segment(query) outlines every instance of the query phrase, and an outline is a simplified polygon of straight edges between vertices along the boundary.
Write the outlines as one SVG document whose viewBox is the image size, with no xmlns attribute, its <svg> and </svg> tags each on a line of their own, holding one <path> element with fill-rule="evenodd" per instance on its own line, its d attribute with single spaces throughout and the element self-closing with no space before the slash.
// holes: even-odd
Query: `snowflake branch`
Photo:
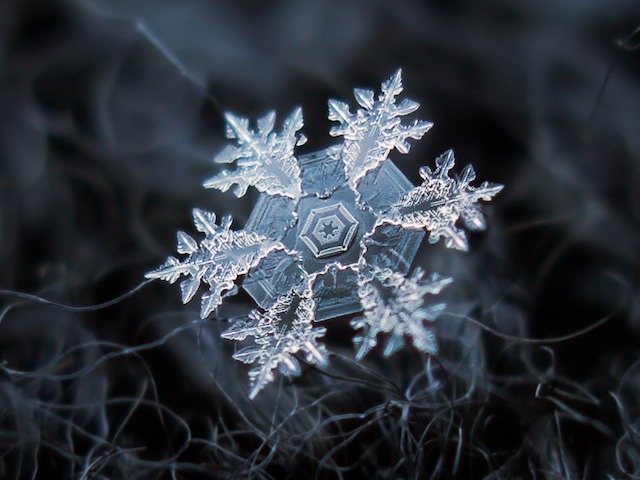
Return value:
<svg viewBox="0 0 640 480">
<path fill-rule="evenodd" d="M 449 177 L 449 173 L 455 163 L 453 151 L 449 150 L 436 160 L 435 172 L 426 166 L 420 168 L 420 174 L 424 181 L 421 185 L 409 191 L 400 202 L 392 207 L 388 213 L 383 216 L 382 223 L 388 223 L 414 229 L 425 229 L 430 232 L 429 243 L 436 243 L 440 237 L 444 237 L 448 248 L 454 248 L 465 251 L 469 250 L 465 232 L 454 225 L 461 218 L 465 227 L 471 230 L 482 230 L 487 227 L 478 202 L 482 200 L 489 201 L 502 190 L 504 186 L 485 182 L 478 187 L 469 186 L 475 178 L 475 172 L 472 166 L 465 167 L 460 176 Z"/>
<path fill-rule="evenodd" d="M 425 326 L 424 321 L 434 321 L 445 307 L 442 303 L 425 305 L 425 294 L 436 295 L 453 280 L 434 273 L 427 281 L 423 280 L 424 272 L 420 269 L 416 269 L 410 278 L 391 270 L 362 266 L 358 281 L 358 293 L 363 309 L 363 316 L 350 322 L 353 328 L 363 330 L 353 340 L 358 349 L 355 357 L 360 360 L 377 344 L 377 334 L 390 334 L 385 344 L 384 357 L 389 356 L 405 345 L 404 336 L 411 337 L 415 347 L 425 353 L 436 354 L 438 350 L 435 336 L 431 328 Z"/>
<path fill-rule="evenodd" d="M 399 117 L 414 113 L 420 107 L 417 102 L 407 99 L 396 105 L 396 97 L 403 91 L 400 68 L 394 75 L 382 84 L 381 92 L 376 102 L 373 90 L 355 89 L 354 93 L 357 103 L 362 107 L 352 114 L 348 104 L 334 100 L 329 100 L 329 120 L 336 121 L 340 124 L 331 128 L 330 135 L 344 137 L 343 154 L 344 169 L 350 184 L 354 190 L 361 179 L 370 171 L 376 168 L 386 159 L 393 148 L 404 154 L 409 152 L 410 144 L 406 141 L 410 138 L 418 140 L 432 127 L 433 123 L 417 120 L 409 125 L 402 125 Z"/>
<path fill-rule="evenodd" d="M 181 282 L 182 300 L 186 305 L 196 294 L 202 281 L 209 285 L 209 292 L 202 294 L 201 318 L 205 318 L 219 306 L 224 298 L 238 292 L 235 282 L 239 276 L 247 273 L 252 268 L 258 265 L 260 261 L 272 252 L 285 249 L 281 243 L 272 241 L 261 235 L 244 231 L 231 231 L 231 218 L 227 216 L 222 219 L 220 227 L 216 223 L 216 214 L 194 208 L 193 215 L 196 228 L 206 236 L 199 244 L 189 235 L 183 232 L 177 234 L 177 253 L 189 255 L 183 262 L 172 256 L 159 268 L 146 274 L 146 278 L 160 279 L 173 283 L 183 276 L 189 277 Z"/>
<path fill-rule="evenodd" d="M 266 312 L 252 311 L 246 320 L 236 320 L 229 329 L 222 333 L 222 337 L 229 340 L 242 341 L 249 337 L 254 337 L 254 343 L 237 351 L 232 358 L 247 364 L 258 363 L 255 367 L 249 371 L 250 385 L 250 398 L 252 399 L 266 386 L 274 380 L 274 372 L 277 367 L 282 374 L 293 376 L 301 374 L 300 364 L 294 355 L 302 351 L 307 362 L 313 364 L 327 364 L 327 353 L 325 347 L 317 342 L 326 332 L 325 327 L 313 327 L 315 315 L 315 304 L 310 288 L 300 295 L 294 289 L 279 298 Z"/>
<path fill-rule="evenodd" d="M 227 122 L 227 137 L 237 141 L 237 145 L 229 145 L 213 159 L 217 163 L 237 163 L 238 169 L 234 171 L 225 171 L 205 182 L 204 188 L 215 188 L 225 192 L 235 185 L 234 194 L 240 198 L 245 194 L 249 186 L 253 186 L 262 192 L 272 195 L 279 195 L 296 199 L 302 194 L 300 168 L 294 153 L 295 147 L 304 144 L 306 140 L 305 136 L 296 134 L 303 126 L 302 110 L 298 108 L 284 121 L 282 133 L 278 134 L 274 133 L 275 113 L 271 112 L 257 121 L 257 131 L 252 131 L 249 127 L 249 120 L 229 113 L 225 115 Z"/>
</svg>

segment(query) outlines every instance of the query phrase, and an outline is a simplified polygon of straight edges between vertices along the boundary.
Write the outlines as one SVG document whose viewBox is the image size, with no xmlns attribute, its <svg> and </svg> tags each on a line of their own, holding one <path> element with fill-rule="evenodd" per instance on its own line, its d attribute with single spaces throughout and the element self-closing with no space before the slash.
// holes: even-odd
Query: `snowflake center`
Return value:
<svg viewBox="0 0 640 480">
<path fill-rule="evenodd" d="M 350 247 L 357 233 L 359 222 L 349 211 L 342 202 L 337 202 L 330 205 L 314 208 L 309 211 L 301 232 L 300 238 L 316 258 L 324 258 L 346 252 Z"/>
<path fill-rule="evenodd" d="M 334 239 L 336 235 L 336 232 L 339 228 L 335 226 L 333 221 L 329 221 L 327 222 L 323 222 L 322 225 L 321 232 L 324 237 L 325 241 L 327 239 Z"/>
</svg>

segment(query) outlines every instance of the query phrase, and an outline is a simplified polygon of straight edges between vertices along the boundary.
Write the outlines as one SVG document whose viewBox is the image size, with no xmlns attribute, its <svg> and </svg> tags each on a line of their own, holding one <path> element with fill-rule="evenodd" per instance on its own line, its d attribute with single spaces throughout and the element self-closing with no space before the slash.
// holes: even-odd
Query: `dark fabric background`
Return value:
<svg viewBox="0 0 640 480">
<path fill-rule="evenodd" d="M 247 397 L 247 369 L 231 359 L 233 345 L 217 337 L 227 318 L 253 306 L 244 293 L 230 300 L 217 319 L 196 325 L 197 304 L 181 305 L 177 286 L 154 282 L 108 308 L 75 313 L 3 293 L 0 325 L 0 478 L 146 479 L 151 478 L 391 478 L 638 478 L 640 474 L 640 306 L 639 301 L 640 139 L 640 4 L 635 0 L 543 1 L 223 0 L 0 0 L 0 288 L 77 306 L 94 305 L 117 297 L 141 284 L 144 274 L 174 252 L 176 230 L 194 233 L 189 212 L 195 207 L 233 215 L 241 228 L 258 196 L 253 191 L 243 199 L 201 188 L 202 180 L 219 171 L 210 159 L 225 145 L 222 110 L 254 118 L 273 108 L 283 117 L 299 104 L 304 110 L 308 152 L 331 145 L 326 103 L 330 97 L 351 101 L 353 86 L 375 87 L 402 66 L 406 95 L 422 103 L 418 115 L 436 125 L 406 156 L 394 155 L 394 162 L 416 184 L 418 168 L 453 147 L 460 167 L 472 162 L 480 179 L 505 184 L 505 189 L 487 209 L 488 231 L 472 235 L 469 254 L 424 244 L 413 264 L 457 279 L 445 295 L 449 307 L 437 324 L 442 354 L 430 360 L 409 347 L 387 360 L 377 350 L 361 363 L 354 362 L 348 318 L 329 321 L 326 343 L 333 356 L 328 370 L 305 368 L 301 378 L 279 380 L 251 403 Z"/>
</svg>

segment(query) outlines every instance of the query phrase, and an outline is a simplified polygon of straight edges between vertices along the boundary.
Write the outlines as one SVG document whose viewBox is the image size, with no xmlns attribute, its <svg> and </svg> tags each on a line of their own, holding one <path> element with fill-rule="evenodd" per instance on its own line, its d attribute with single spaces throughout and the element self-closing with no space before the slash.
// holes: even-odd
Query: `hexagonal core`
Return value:
<svg viewBox="0 0 640 480">
<path fill-rule="evenodd" d="M 343 176 L 342 158 L 334 153 L 334 148 L 303 155 L 298 158 L 302 172 L 304 197 L 297 201 L 284 197 L 261 194 L 247 222 L 246 229 L 282 242 L 288 249 L 297 251 L 300 255 L 299 266 L 297 260 L 283 252 L 275 252 L 249 272 L 241 287 L 265 310 L 294 283 L 298 272 L 312 274 L 324 269 L 335 259 L 330 254 L 324 258 L 319 258 L 301 237 L 304 232 L 307 237 L 325 242 L 323 228 L 314 223 L 307 225 L 312 211 L 335 206 L 340 203 L 351 208 L 355 199 Z M 325 212 L 327 218 L 334 215 L 346 226 L 339 233 L 331 227 L 339 226 L 337 222 L 327 226 L 327 245 L 346 245 L 347 251 L 336 251 L 335 261 L 344 266 L 357 262 L 360 254 L 359 237 L 370 230 L 375 222 L 375 212 L 381 211 L 401 199 L 414 186 L 391 161 L 387 161 L 360 181 L 358 191 L 370 210 L 354 209 L 347 211 L 359 224 L 349 229 L 350 224 L 337 210 Z M 410 230 L 389 225 L 378 228 L 366 250 L 366 259 L 373 266 L 407 272 L 425 234 L 420 230 Z M 316 321 L 322 321 L 357 312 L 362 309 L 357 293 L 356 276 L 352 270 L 339 270 L 318 276 L 314 286 L 314 297 L 316 301 Z"/>
<path fill-rule="evenodd" d="M 311 234 L 322 245 L 334 242 L 340 235 L 345 227 L 345 224 L 339 219 L 337 215 L 332 215 L 320 218 L 316 221 L 316 225 Z"/>
<path fill-rule="evenodd" d="M 306 221 L 302 229 L 300 237 L 305 244 L 316 258 L 323 258 L 347 251 L 353 242 L 359 223 L 340 201 L 331 205 L 313 209 L 310 211 Z"/>
</svg>

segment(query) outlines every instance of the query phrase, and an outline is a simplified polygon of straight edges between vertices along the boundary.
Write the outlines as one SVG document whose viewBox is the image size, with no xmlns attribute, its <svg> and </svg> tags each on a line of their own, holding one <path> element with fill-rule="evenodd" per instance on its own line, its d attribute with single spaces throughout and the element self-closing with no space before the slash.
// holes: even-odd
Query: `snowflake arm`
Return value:
<svg viewBox="0 0 640 480">
<path fill-rule="evenodd" d="M 461 217 L 465 227 L 471 230 L 484 230 L 486 225 L 481 209 L 477 203 L 481 200 L 490 201 L 504 186 L 485 182 L 478 187 L 473 187 L 469 184 L 475 179 L 475 172 L 471 164 L 464 168 L 460 176 L 449 177 L 449 173 L 455 163 L 453 151 L 449 150 L 437 159 L 435 172 L 427 167 L 421 167 L 420 174 L 424 181 L 421 185 L 409 191 L 399 203 L 393 206 L 387 214 L 383 216 L 382 222 L 415 229 L 425 229 L 430 232 L 429 243 L 435 243 L 444 236 L 447 248 L 454 248 L 464 251 L 468 251 L 468 242 L 464 231 L 454 226 Z"/>
<path fill-rule="evenodd" d="M 325 346 L 318 343 L 318 339 L 324 336 L 326 329 L 322 327 L 313 327 L 315 315 L 315 303 L 309 291 L 301 296 L 292 291 L 278 298 L 274 304 L 264 312 L 253 310 L 247 320 L 236 320 L 229 329 L 222 333 L 222 337 L 231 340 L 241 341 L 254 336 L 254 344 L 239 350 L 232 357 L 247 364 L 258 364 L 249 372 L 250 384 L 250 398 L 252 399 L 275 378 L 274 372 L 277 367 L 283 375 L 300 375 L 300 364 L 294 355 L 299 352 L 304 353 L 307 363 L 324 365 L 327 361 L 327 352 Z"/>
<path fill-rule="evenodd" d="M 409 152 L 410 144 L 406 141 L 410 138 L 418 140 L 432 127 L 433 123 L 417 120 L 409 125 L 402 125 L 400 117 L 416 112 L 419 106 L 417 102 L 405 99 L 397 105 L 395 97 L 403 91 L 400 68 L 395 74 L 382 84 L 381 93 L 376 101 L 373 90 L 355 89 L 354 93 L 357 103 L 362 107 L 352 114 L 348 104 L 334 100 L 329 100 L 329 120 L 336 121 L 340 124 L 333 127 L 329 133 L 333 136 L 344 136 L 343 155 L 344 169 L 350 185 L 354 189 L 362 178 L 370 171 L 374 169 L 387 159 L 389 153 L 394 148 L 405 154 Z"/>
<path fill-rule="evenodd" d="M 159 268 L 146 274 L 146 278 L 160 279 L 173 283 L 183 276 L 188 276 L 180 283 L 183 303 L 188 303 L 196 294 L 201 282 L 207 283 L 210 290 L 202 295 L 201 318 L 205 318 L 217 308 L 225 297 L 235 294 L 237 290 L 235 282 L 239 276 L 245 274 L 273 251 L 283 250 L 284 246 L 277 242 L 267 240 L 263 235 L 244 231 L 231 231 L 231 217 L 223 217 L 219 227 L 216 223 L 216 214 L 194 208 L 193 217 L 197 230 L 205 234 L 205 238 L 199 244 L 189 235 L 183 232 L 177 233 L 177 253 L 189 255 L 182 261 L 172 256 Z"/>
<path fill-rule="evenodd" d="M 238 167 L 235 171 L 225 171 L 205 182 L 204 188 L 215 188 L 225 192 L 235 185 L 234 193 L 241 198 L 250 186 L 254 186 L 260 191 L 272 195 L 280 195 L 296 199 L 302 194 L 301 181 L 301 171 L 294 153 L 295 147 L 305 143 L 307 138 L 297 133 L 303 126 L 302 109 L 298 108 L 284 121 L 282 133 L 278 134 L 273 132 L 275 121 L 275 113 L 271 112 L 257 121 L 257 131 L 251 131 L 248 119 L 235 116 L 229 113 L 225 115 L 227 123 L 227 137 L 236 140 L 237 145 L 229 145 L 213 159 L 217 163 L 236 163 Z"/>
<path fill-rule="evenodd" d="M 351 324 L 354 329 L 363 330 L 353 339 L 357 349 L 356 357 L 359 361 L 376 345 L 378 333 L 389 334 L 384 351 L 384 357 L 389 356 L 405 345 L 405 336 L 411 338 L 415 347 L 425 353 L 436 354 L 438 350 L 435 336 L 431 328 L 425 326 L 425 321 L 433 321 L 445 307 L 442 303 L 425 305 L 425 294 L 436 295 L 453 280 L 434 274 L 427 280 L 423 280 L 424 272 L 420 269 L 416 269 L 410 278 L 392 270 L 366 267 L 360 274 L 358 281 L 358 293 L 363 309 L 363 316 L 352 321 Z"/>
</svg>

